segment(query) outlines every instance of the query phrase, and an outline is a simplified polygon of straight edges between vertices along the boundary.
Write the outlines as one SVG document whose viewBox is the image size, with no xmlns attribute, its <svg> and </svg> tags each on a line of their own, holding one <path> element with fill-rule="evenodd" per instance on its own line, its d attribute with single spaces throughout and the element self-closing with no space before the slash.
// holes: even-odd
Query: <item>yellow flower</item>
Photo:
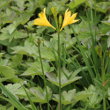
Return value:
<svg viewBox="0 0 110 110">
<path fill-rule="evenodd" d="M 68 8 L 65 12 L 63 23 L 61 28 L 60 31 L 66 26 L 68 25 L 76 22 L 80 20 L 75 20 L 75 19 L 77 15 L 77 13 L 71 15 L 71 11 L 69 11 Z"/>
<path fill-rule="evenodd" d="M 40 17 L 34 20 L 34 25 L 45 26 L 52 27 L 50 28 L 57 29 L 55 27 L 51 25 L 47 19 L 46 15 L 45 11 L 46 13 L 46 9 L 44 8 L 43 12 L 39 13 L 38 17 L 39 16 Z"/>
</svg>

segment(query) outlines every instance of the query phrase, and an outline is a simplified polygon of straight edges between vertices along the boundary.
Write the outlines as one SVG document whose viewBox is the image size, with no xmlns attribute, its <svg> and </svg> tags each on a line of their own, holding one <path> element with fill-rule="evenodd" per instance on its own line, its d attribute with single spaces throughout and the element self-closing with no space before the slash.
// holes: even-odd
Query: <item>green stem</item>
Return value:
<svg viewBox="0 0 110 110">
<path fill-rule="evenodd" d="M 61 53 L 60 44 L 60 32 L 58 32 L 58 69 L 59 83 L 59 110 L 62 110 L 61 95 L 61 58 L 60 51 Z"/>
<path fill-rule="evenodd" d="M 105 73 L 104 62 L 104 58 L 105 54 L 101 59 L 101 64 L 102 76 L 102 82 L 106 81 L 105 80 Z M 103 104 L 103 110 L 107 110 L 106 105 L 106 95 L 104 93 Z"/>
<path fill-rule="evenodd" d="M 46 90 L 46 94 L 47 104 L 48 102 L 47 106 L 47 110 L 49 110 L 49 102 L 47 89 L 46 84 L 47 86 L 47 84 L 44 71 L 42 60 L 40 47 L 40 42 L 38 42 L 38 51 L 40 60 L 42 72 L 43 74 L 44 86 Z"/>
<path fill-rule="evenodd" d="M 105 75 L 104 66 L 103 58 L 101 58 L 101 64 L 102 76 L 102 80 L 104 83 L 105 79 Z"/>
<path fill-rule="evenodd" d="M 107 110 L 106 105 L 106 98 L 104 96 L 103 101 L 103 110 Z"/>
</svg>

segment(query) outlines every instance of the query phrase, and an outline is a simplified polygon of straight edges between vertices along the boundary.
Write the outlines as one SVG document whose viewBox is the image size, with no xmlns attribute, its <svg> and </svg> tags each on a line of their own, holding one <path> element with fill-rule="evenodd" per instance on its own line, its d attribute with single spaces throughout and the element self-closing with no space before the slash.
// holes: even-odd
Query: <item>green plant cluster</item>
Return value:
<svg viewBox="0 0 110 110">
<path fill-rule="evenodd" d="M 58 41 L 57 37 L 58 37 L 57 33 L 52 29 L 48 27 L 34 26 L 32 21 L 37 18 L 39 13 L 45 8 L 49 21 L 51 21 L 54 26 L 55 24 L 51 10 L 52 7 L 56 9 L 58 13 L 63 17 L 65 10 L 69 8 L 73 13 L 78 12 L 78 19 L 80 19 L 79 23 L 72 24 L 64 28 L 60 33 L 60 40 L 61 38 L 60 46 L 61 50 L 60 54 L 61 56 L 60 60 L 61 84 L 61 96 L 62 110 L 110 110 L 110 0 L 0 0 L 0 110 L 59 110 L 59 77 L 57 68 L 58 62 L 58 47 L 57 43 Z M 39 50 L 36 44 L 39 38 L 40 40 L 40 50 L 42 62 L 41 67 L 41 61 L 39 58 Z M 47 109 L 47 102 L 49 106 L 49 109 Z M 46 93 L 48 93 L 48 101 L 47 98 Z M 43 66 L 44 73 L 42 71 L 42 66 Z M 44 87 L 46 80 L 46 88 Z"/>
</svg>

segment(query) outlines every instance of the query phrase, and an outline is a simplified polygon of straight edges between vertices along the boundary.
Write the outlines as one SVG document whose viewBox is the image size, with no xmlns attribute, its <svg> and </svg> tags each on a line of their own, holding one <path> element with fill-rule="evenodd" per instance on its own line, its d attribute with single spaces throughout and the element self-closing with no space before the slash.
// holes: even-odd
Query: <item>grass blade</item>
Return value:
<svg viewBox="0 0 110 110">
<path fill-rule="evenodd" d="M 29 110 L 25 108 L 24 105 L 22 105 L 19 101 L 7 88 L 1 83 L 0 82 L 0 87 L 5 95 L 8 97 L 12 105 L 14 106 L 19 110 Z"/>
</svg>

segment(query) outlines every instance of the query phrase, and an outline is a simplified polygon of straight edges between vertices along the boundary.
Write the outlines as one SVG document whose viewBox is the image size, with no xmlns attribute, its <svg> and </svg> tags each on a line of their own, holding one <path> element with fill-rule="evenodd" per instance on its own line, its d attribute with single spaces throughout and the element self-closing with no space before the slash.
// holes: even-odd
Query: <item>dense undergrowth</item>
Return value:
<svg viewBox="0 0 110 110">
<path fill-rule="evenodd" d="M 110 0 L 0 0 L 0 110 L 61 110 L 59 107 L 59 85 L 61 86 L 61 99 L 62 110 L 106 110 L 110 110 Z M 59 61 L 58 46 L 58 36 L 55 30 L 49 27 L 34 26 L 32 21 L 38 17 L 38 13 L 42 11 L 46 7 L 46 13 L 49 21 L 55 26 L 54 18 L 52 12 L 52 8 L 56 9 L 59 17 L 60 14 L 63 20 L 64 13 L 67 8 L 73 13 L 78 12 L 77 18 L 79 21 L 64 28 L 60 33 L 60 62 Z M 61 85 L 59 83 L 58 65 L 60 64 Z M 36 44 L 40 39 L 40 47 Z"/>
</svg>

